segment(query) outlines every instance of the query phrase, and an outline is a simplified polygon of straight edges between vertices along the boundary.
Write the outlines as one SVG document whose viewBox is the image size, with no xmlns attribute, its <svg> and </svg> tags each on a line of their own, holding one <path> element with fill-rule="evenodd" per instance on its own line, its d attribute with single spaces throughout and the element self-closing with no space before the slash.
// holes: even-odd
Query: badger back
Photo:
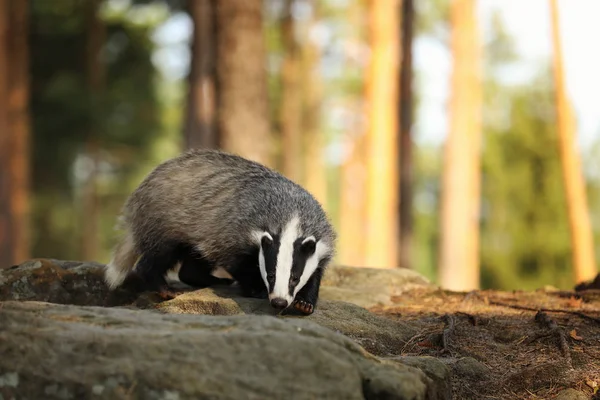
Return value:
<svg viewBox="0 0 600 400">
<path fill-rule="evenodd" d="M 211 150 L 191 150 L 156 167 L 132 194 L 125 206 L 124 215 L 141 247 L 146 248 L 159 245 L 165 239 L 193 243 L 207 256 L 225 264 L 243 247 L 254 246 L 256 242 L 252 233 L 259 229 L 281 230 L 283 224 L 294 215 L 299 215 L 304 230 L 317 233 L 333 243 L 334 238 L 333 231 L 320 205 L 307 191 L 274 171 L 261 165 L 238 156 Z"/>
</svg>

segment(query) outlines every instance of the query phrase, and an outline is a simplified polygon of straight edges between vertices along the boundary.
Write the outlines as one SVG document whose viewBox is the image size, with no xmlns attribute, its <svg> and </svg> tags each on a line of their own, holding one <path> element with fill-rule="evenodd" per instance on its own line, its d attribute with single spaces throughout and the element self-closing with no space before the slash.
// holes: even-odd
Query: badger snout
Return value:
<svg viewBox="0 0 600 400">
<path fill-rule="evenodd" d="M 278 309 L 282 309 L 287 307 L 288 305 L 288 301 L 282 298 L 273 298 L 270 303 L 271 303 L 271 306 Z"/>
</svg>

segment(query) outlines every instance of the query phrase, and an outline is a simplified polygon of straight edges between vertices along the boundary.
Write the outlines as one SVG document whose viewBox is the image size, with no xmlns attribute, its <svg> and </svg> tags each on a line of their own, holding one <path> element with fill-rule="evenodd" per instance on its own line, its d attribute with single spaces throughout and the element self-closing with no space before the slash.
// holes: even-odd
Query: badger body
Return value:
<svg viewBox="0 0 600 400">
<path fill-rule="evenodd" d="M 199 285 L 210 280 L 211 271 L 222 267 L 238 282 L 245 296 L 267 297 L 275 308 L 284 308 L 291 305 L 307 314 L 311 314 L 316 305 L 322 273 L 334 254 L 336 235 L 323 209 L 313 196 L 299 185 L 263 165 L 235 155 L 213 150 L 191 150 L 157 166 L 143 181 L 126 201 L 120 220 L 124 233 L 105 272 L 105 281 L 113 289 L 121 285 L 133 270 L 153 290 L 161 290 L 167 287 L 165 274 L 177 264 L 181 263 L 179 274 L 196 277 Z"/>
</svg>

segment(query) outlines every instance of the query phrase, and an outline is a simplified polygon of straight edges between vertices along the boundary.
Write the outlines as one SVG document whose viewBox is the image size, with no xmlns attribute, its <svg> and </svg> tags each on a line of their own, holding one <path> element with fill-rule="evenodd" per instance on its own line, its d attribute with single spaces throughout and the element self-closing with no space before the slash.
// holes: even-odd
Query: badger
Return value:
<svg viewBox="0 0 600 400">
<path fill-rule="evenodd" d="M 243 296 L 268 299 L 272 307 L 281 310 L 291 307 L 306 315 L 312 314 L 317 304 L 320 284 L 323 274 L 335 253 L 336 234 L 328 217 L 321 205 L 307 190 L 274 170 L 238 155 L 216 150 L 192 149 L 157 166 L 129 196 L 121 212 L 118 225 L 124 231 L 105 270 L 105 280 L 111 291 L 120 286 L 133 273 L 144 283 L 144 287 L 162 293 L 170 291 L 165 276 L 178 264 L 180 269 L 179 275 L 186 283 L 192 281 L 197 286 L 209 285 L 216 269 L 224 269 L 239 285 Z"/>
</svg>

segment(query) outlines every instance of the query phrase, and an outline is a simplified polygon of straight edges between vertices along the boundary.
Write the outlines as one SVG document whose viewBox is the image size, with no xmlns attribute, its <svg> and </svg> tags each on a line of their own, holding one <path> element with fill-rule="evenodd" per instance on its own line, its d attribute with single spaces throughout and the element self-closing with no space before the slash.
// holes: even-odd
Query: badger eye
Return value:
<svg viewBox="0 0 600 400">
<path fill-rule="evenodd" d="M 292 276 L 290 280 L 290 283 L 291 281 L 292 285 L 296 285 L 298 284 L 300 279 L 298 278 L 300 277 Z"/>
<path fill-rule="evenodd" d="M 274 280 L 275 278 L 275 274 L 271 272 L 267 273 L 267 279 L 270 280 Z"/>
</svg>

